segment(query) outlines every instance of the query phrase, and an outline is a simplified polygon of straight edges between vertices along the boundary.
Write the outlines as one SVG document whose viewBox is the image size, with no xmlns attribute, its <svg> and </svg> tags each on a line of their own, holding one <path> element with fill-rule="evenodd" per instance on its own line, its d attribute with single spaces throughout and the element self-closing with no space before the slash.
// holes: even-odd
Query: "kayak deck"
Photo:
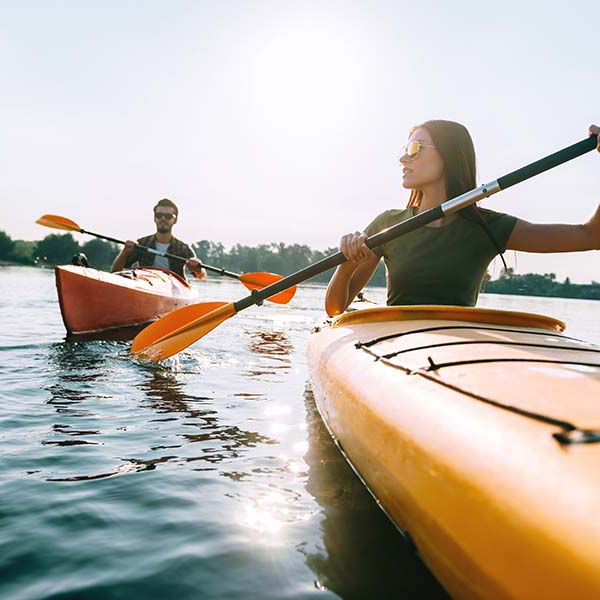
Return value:
<svg viewBox="0 0 600 600">
<path fill-rule="evenodd" d="M 309 342 L 309 363 L 317 405 L 333 437 L 380 504 L 400 529 L 409 532 L 426 562 L 454 597 L 462 598 L 558 598 L 594 595 L 590 590 L 600 590 L 600 525 L 593 519 L 600 497 L 600 442 L 600 432 L 600 347 L 559 334 L 565 324 L 545 316 L 453 307 L 393 307 L 360 310 L 342 315 L 326 326 L 316 328 Z"/>
<path fill-rule="evenodd" d="M 483 309 L 441 311 L 434 307 L 408 307 L 403 309 L 369 309 L 345 315 L 334 322 L 331 327 L 349 326 L 362 322 L 372 323 L 369 329 L 370 339 L 356 342 L 357 347 L 389 366 L 428 378 L 432 381 L 506 410 L 530 414 L 530 418 L 537 418 L 567 429 L 583 429 L 600 424 L 598 408 L 588 398 L 598 391 L 594 378 L 585 377 L 586 372 L 594 373 L 600 363 L 600 347 L 556 333 L 565 329 L 564 323 L 549 317 Z M 416 321 L 396 327 L 394 333 L 390 331 L 389 320 L 396 321 L 399 315 L 403 318 L 436 319 L 436 324 L 416 327 Z M 578 396 L 565 403 L 563 399 L 569 397 L 574 379 L 578 382 Z M 578 428 L 567 422 L 571 414 L 578 414 Z M 526 384 L 529 378 L 535 382 L 535 390 Z M 497 390 L 502 390 L 502 399 L 510 398 L 508 404 L 498 396 Z M 485 324 L 473 322 L 473 318 L 485 320 Z"/>
</svg>

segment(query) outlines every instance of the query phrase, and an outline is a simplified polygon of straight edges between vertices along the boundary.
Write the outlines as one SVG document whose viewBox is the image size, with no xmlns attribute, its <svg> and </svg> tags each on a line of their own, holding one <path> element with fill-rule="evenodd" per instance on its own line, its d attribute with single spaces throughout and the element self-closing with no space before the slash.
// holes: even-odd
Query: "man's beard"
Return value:
<svg viewBox="0 0 600 600">
<path fill-rule="evenodd" d="M 170 233 L 171 229 L 171 226 L 167 225 L 158 225 L 158 227 L 157 228 L 159 233 Z"/>
</svg>

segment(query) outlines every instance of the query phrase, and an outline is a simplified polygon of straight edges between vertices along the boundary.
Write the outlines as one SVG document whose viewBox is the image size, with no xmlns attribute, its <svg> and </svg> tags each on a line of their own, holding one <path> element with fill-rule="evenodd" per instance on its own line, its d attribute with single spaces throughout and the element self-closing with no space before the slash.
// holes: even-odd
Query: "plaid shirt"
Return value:
<svg viewBox="0 0 600 600">
<path fill-rule="evenodd" d="M 153 266 L 155 255 L 145 250 L 136 247 L 126 261 L 125 267 L 128 268 L 133 266 L 137 262 L 139 267 Z M 187 259 L 193 257 L 194 254 L 190 247 L 179 239 L 172 236 L 167 252 Z M 183 268 L 185 262 L 169 258 L 169 269 L 183 277 L 184 273 Z M 137 243 L 142 246 L 156 248 L 156 234 L 137 239 Z"/>
</svg>

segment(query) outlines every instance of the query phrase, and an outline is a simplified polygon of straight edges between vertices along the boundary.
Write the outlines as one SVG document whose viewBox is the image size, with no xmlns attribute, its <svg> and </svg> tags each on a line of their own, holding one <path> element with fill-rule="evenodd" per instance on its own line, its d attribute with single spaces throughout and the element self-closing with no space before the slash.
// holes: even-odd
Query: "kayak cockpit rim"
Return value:
<svg viewBox="0 0 600 600">
<path fill-rule="evenodd" d="M 555 332 L 563 332 L 566 328 L 565 323 L 555 318 L 539 314 L 483 308 L 456 306 L 413 305 L 411 306 L 391 306 L 362 309 L 345 313 L 334 318 L 331 324 L 332 328 L 349 326 L 361 323 L 367 323 L 395 321 L 438 320 L 449 321 L 464 321 L 469 322 L 535 328 L 539 328 Z"/>
</svg>

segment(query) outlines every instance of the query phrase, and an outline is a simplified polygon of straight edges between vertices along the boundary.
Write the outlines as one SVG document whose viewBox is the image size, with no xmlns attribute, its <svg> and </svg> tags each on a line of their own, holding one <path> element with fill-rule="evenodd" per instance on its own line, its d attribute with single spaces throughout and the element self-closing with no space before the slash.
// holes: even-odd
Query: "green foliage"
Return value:
<svg viewBox="0 0 600 600">
<path fill-rule="evenodd" d="M 206 262 L 215 261 L 215 263 L 220 265 L 226 253 L 222 243 L 215 243 L 211 241 L 203 240 L 191 245 L 197 257 Z"/>
<path fill-rule="evenodd" d="M 71 234 L 50 234 L 36 244 L 35 253 L 35 258 L 40 262 L 44 264 L 51 265 L 67 264 L 71 263 L 72 256 L 80 252 L 80 247 Z"/>
<path fill-rule="evenodd" d="M 85 253 L 88 259 L 88 264 L 96 269 L 105 270 L 110 270 L 113 262 L 119 252 L 119 248 L 116 244 L 99 239 L 91 239 L 82 246 L 81 251 Z"/>
<path fill-rule="evenodd" d="M 116 244 L 98 239 L 91 239 L 81 246 L 70 233 L 65 234 L 50 234 L 38 242 L 26 242 L 33 245 L 33 249 L 31 253 L 37 262 L 46 265 L 70 264 L 74 255 L 81 252 L 85 253 L 88 259 L 89 266 L 101 270 L 110 270 L 111 265 L 119 250 Z"/>
<path fill-rule="evenodd" d="M 10 236 L 4 232 L 5 231 L 0 230 L 0 259 L 8 260 L 10 258 L 14 243 Z"/>
<path fill-rule="evenodd" d="M 33 251 L 37 242 L 32 242 L 20 240 L 14 240 L 7 234 L 3 231 L 0 231 L 0 260 L 13 262 L 21 264 L 34 265 Z"/>
<path fill-rule="evenodd" d="M 600 300 L 600 284 L 596 282 L 589 284 L 572 284 L 568 276 L 563 283 L 557 282 L 555 273 L 515 275 L 511 270 L 508 275 L 503 273 L 497 280 L 488 281 L 485 286 L 485 292 L 490 293 L 569 298 L 576 298 Z"/>
<path fill-rule="evenodd" d="M 10 260 L 22 264 L 31 265 L 35 264 L 34 253 L 37 243 L 33 241 L 15 240 L 10 256 Z"/>
<path fill-rule="evenodd" d="M 192 245 L 195 254 L 201 261 L 209 265 L 224 268 L 231 271 L 244 272 L 266 271 L 286 276 L 337 252 L 338 248 L 329 248 L 323 251 L 314 250 L 305 245 L 296 244 L 288 245 L 281 243 L 262 244 L 254 247 L 236 244 L 227 252 L 222 243 L 203 240 Z M 385 286 L 385 271 L 382 263 L 371 280 L 371 285 Z M 313 278 L 312 281 L 327 283 L 334 270 L 330 270 Z"/>
</svg>

